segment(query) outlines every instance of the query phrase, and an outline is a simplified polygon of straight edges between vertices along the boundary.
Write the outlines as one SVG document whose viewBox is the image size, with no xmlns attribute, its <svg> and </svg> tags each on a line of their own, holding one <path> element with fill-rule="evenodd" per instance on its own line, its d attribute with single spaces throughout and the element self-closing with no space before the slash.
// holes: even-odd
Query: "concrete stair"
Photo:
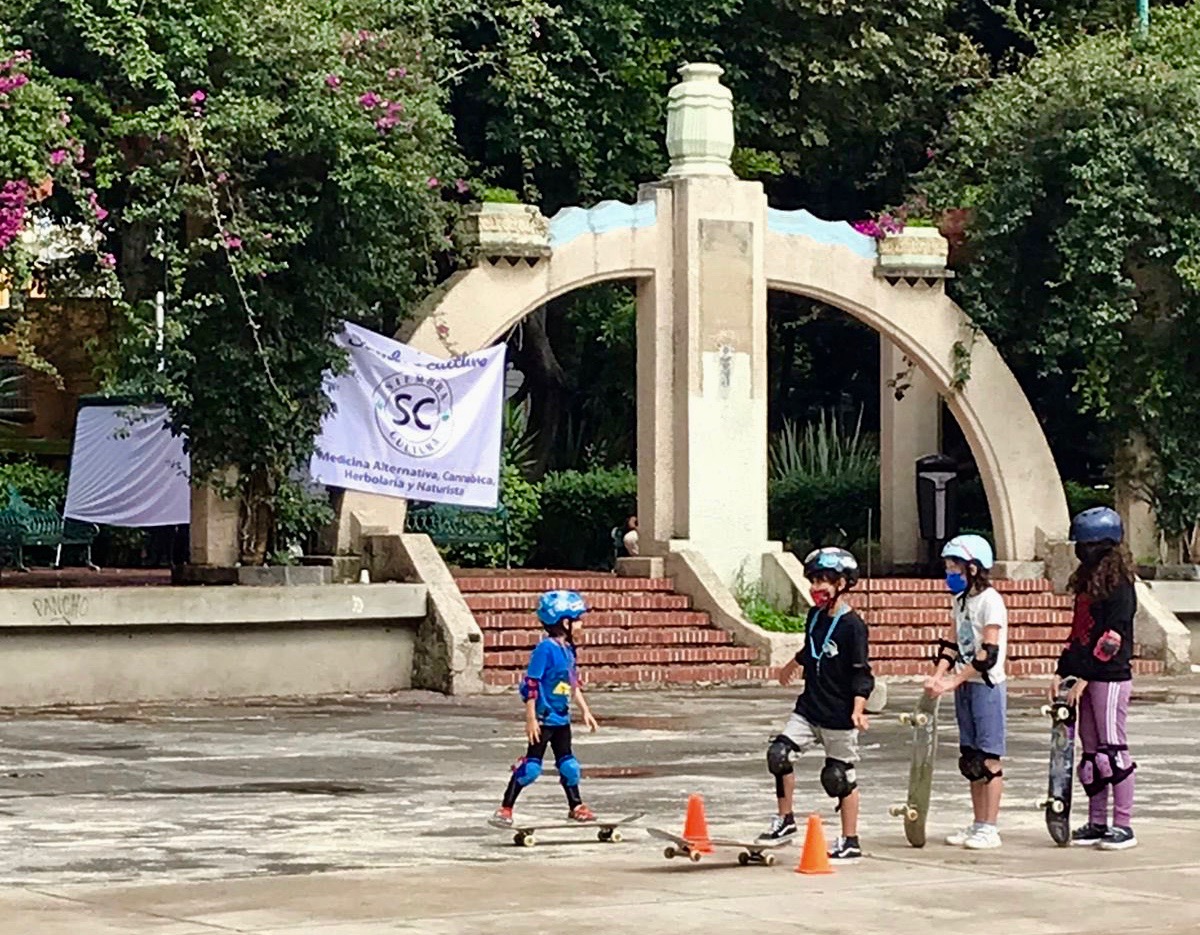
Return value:
<svg viewBox="0 0 1200 935">
<path fill-rule="evenodd" d="M 934 643 L 947 635 L 951 602 L 942 579 L 875 579 L 862 581 L 851 593 L 851 602 L 869 624 L 873 669 L 878 676 L 917 676 L 930 672 Z M 1050 676 L 1053 672 L 1062 647 L 1069 636 L 1072 617 L 1072 598 L 1054 594 L 1048 580 L 994 582 L 1008 606 L 1010 628 L 1007 672 L 1011 678 Z M 1163 670 L 1162 661 L 1134 658 L 1135 674 L 1160 674 Z"/>
<path fill-rule="evenodd" d="M 592 609 L 576 637 L 581 674 L 587 686 L 642 686 L 694 684 L 758 684 L 774 676 L 769 667 L 752 665 L 754 650 L 735 645 L 729 634 L 712 624 L 707 614 L 692 610 L 689 597 L 675 594 L 670 579 L 620 578 L 610 575 L 569 572 L 498 572 L 456 571 L 458 586 L 484 635 L 484 684 L 498 688 L 515 686 L 524 670 L 531 648 L 541 639 L 542 627 L 533 614 L 539 597 L 544 590 L 563 588 L 579 591 Z"/>
</svg>

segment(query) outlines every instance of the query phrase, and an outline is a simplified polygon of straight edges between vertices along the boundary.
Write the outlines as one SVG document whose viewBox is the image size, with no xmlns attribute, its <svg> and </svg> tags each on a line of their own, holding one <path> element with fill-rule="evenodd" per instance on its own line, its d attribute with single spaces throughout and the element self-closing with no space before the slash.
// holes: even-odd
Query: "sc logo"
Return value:
<svg viewBox="0 0 1200 935">
<path fill-rule="evenodd" d="M 449 384 L 441 378 L 419 374 L 393 374 L 382 381 L 374 390 L 374 411 L 376 428 L 389 444 L 398 451 L 411 457 L 420 458 L 429 457 L 444 448 L 452 436 L 452 393 Z"/>
</svg>

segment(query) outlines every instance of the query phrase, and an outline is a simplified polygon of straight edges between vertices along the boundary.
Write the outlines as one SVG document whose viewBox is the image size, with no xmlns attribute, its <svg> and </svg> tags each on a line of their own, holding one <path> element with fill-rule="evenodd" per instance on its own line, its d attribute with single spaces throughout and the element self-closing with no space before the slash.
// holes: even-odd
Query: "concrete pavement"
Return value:
<svg viewBox="0 0 1200 935">
<path fill-rule="evenodd" d="M 864 738 L 862 839 L 870 858 L 825 878 L 792 874 L 798 848 L 787 848 L 775 868 L 739 868 L 730 852 L 694 865 L 662 859 L 660 844 L 633 830 L 622 845 L 600 845 L 586 832 L 544 833 L 538 846 L 524 851 L 484 824 L 520 748 L 518 710 L 512 697 L 453 699 L 421 694 L 312 703 L 118 708 L 11 716 L 0 723 L 0 822 L 12 843 L 0 851 L 0 922 L 19 935 L 198 935 L 224 932 L 282 935 L 379 935 L 391 932 L 490 933 L 515 927 L 524 932 L 615 932 L 686 928 L 703 931 L 784 926 L 820 933 L 906 933 L 930 927 L 975 928 L 980 904 L 1007 934 L 1193 933 L 1200 927 L 1200 805 L 1190 790 L 1200 765 L 1200 681 L 1142 679 L 1130 722 L 1131 745 L 1139 766 L 1138 849 L 1113 854 L 1053 848 L 1031 803 L 1044 792 L 1046 728 L 1035 695 L 1013 695 L 1003 850 L 974 854 L 933 843 L 921 852 L 909 848 L 886 806 L 902 798 L 907 759 L 906 732 L 893 719 L 915 692 L 893 686 L 893 701 Z M 770 815 L 773 788 L 762 764 L 765 741 L 790 710 L 794 692 L 767 689 L 596 695 L 601 732 L 578 738 L 587 800 L 603 813 L 649 812 L 643 823 L 678 829 L 688 792 L 703 792 L 713 832 L 757 833 Z M 946 717 L 931 827 L 942 835 L 966 816 L 966 792 L 955 768 L 955 728 Z M 820 809 L 829 835 L 836 833 L 829 800 L 819 793 L 817 759 L 798 765 L 802 809 Z M 524 811 L 560 816 L 562 794 L 550 772 L 521 799 Z"/>
</svg>

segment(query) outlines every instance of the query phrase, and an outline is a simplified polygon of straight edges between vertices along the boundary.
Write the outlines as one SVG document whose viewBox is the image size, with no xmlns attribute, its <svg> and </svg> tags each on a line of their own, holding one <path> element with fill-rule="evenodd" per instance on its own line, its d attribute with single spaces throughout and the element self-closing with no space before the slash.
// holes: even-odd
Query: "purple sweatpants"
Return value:
<svg viewBox="0 0 1200 935">
<path fill-rule="evenodd" d="M 1105 781 L 1104 785 L 1089 798 L 1089 822 L 1099 825 L 1108 825 L 1108 803 L 1110 786 L 1113 794 L 1113 825 L 1127 827 L 1131 824 L 1135 783 L 1133 762 L 1126 745 L 1126 723 L 1133 681 L 1118 682 L 1090 682 L 1082 694 L 1078 714 L 1078 733 L 1084 755 L 1079 770 L 1079 778 L 1085 787 L 1096 781 Z M 1120 781 L 1113 784 L 1114 771 Z"/>
</svg>

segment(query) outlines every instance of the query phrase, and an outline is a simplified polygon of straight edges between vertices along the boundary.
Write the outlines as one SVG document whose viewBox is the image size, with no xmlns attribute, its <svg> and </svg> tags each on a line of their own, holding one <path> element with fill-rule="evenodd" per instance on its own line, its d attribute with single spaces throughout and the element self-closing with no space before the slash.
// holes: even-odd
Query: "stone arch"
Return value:
<svg viewBox="0 0 1200 935">
<path fill-rule="evenodd" d="M 766 244 L 766 275 L 769 288 L 796 293 L 825 302 L 855 317 L 894 343 L 932 380 L 958 422 L 980 469 L 992 518 L 998 560 L 1027 560 L 1043 555 L 1046 540 L 1064 538 L 1069 520 L 1067 503 L 1054 459 L 1036 416 L 1012 372 L 987 337 L 973 330 L 969 318 L 938 285 L 897 283 L 876 275 L 874 244 L 843 223 L 821 221 L 804 212 L 773 212 Z M 961 390 L 954 388 L 956 345 L 971 348 L 970 378 Z"/>
</svg>

